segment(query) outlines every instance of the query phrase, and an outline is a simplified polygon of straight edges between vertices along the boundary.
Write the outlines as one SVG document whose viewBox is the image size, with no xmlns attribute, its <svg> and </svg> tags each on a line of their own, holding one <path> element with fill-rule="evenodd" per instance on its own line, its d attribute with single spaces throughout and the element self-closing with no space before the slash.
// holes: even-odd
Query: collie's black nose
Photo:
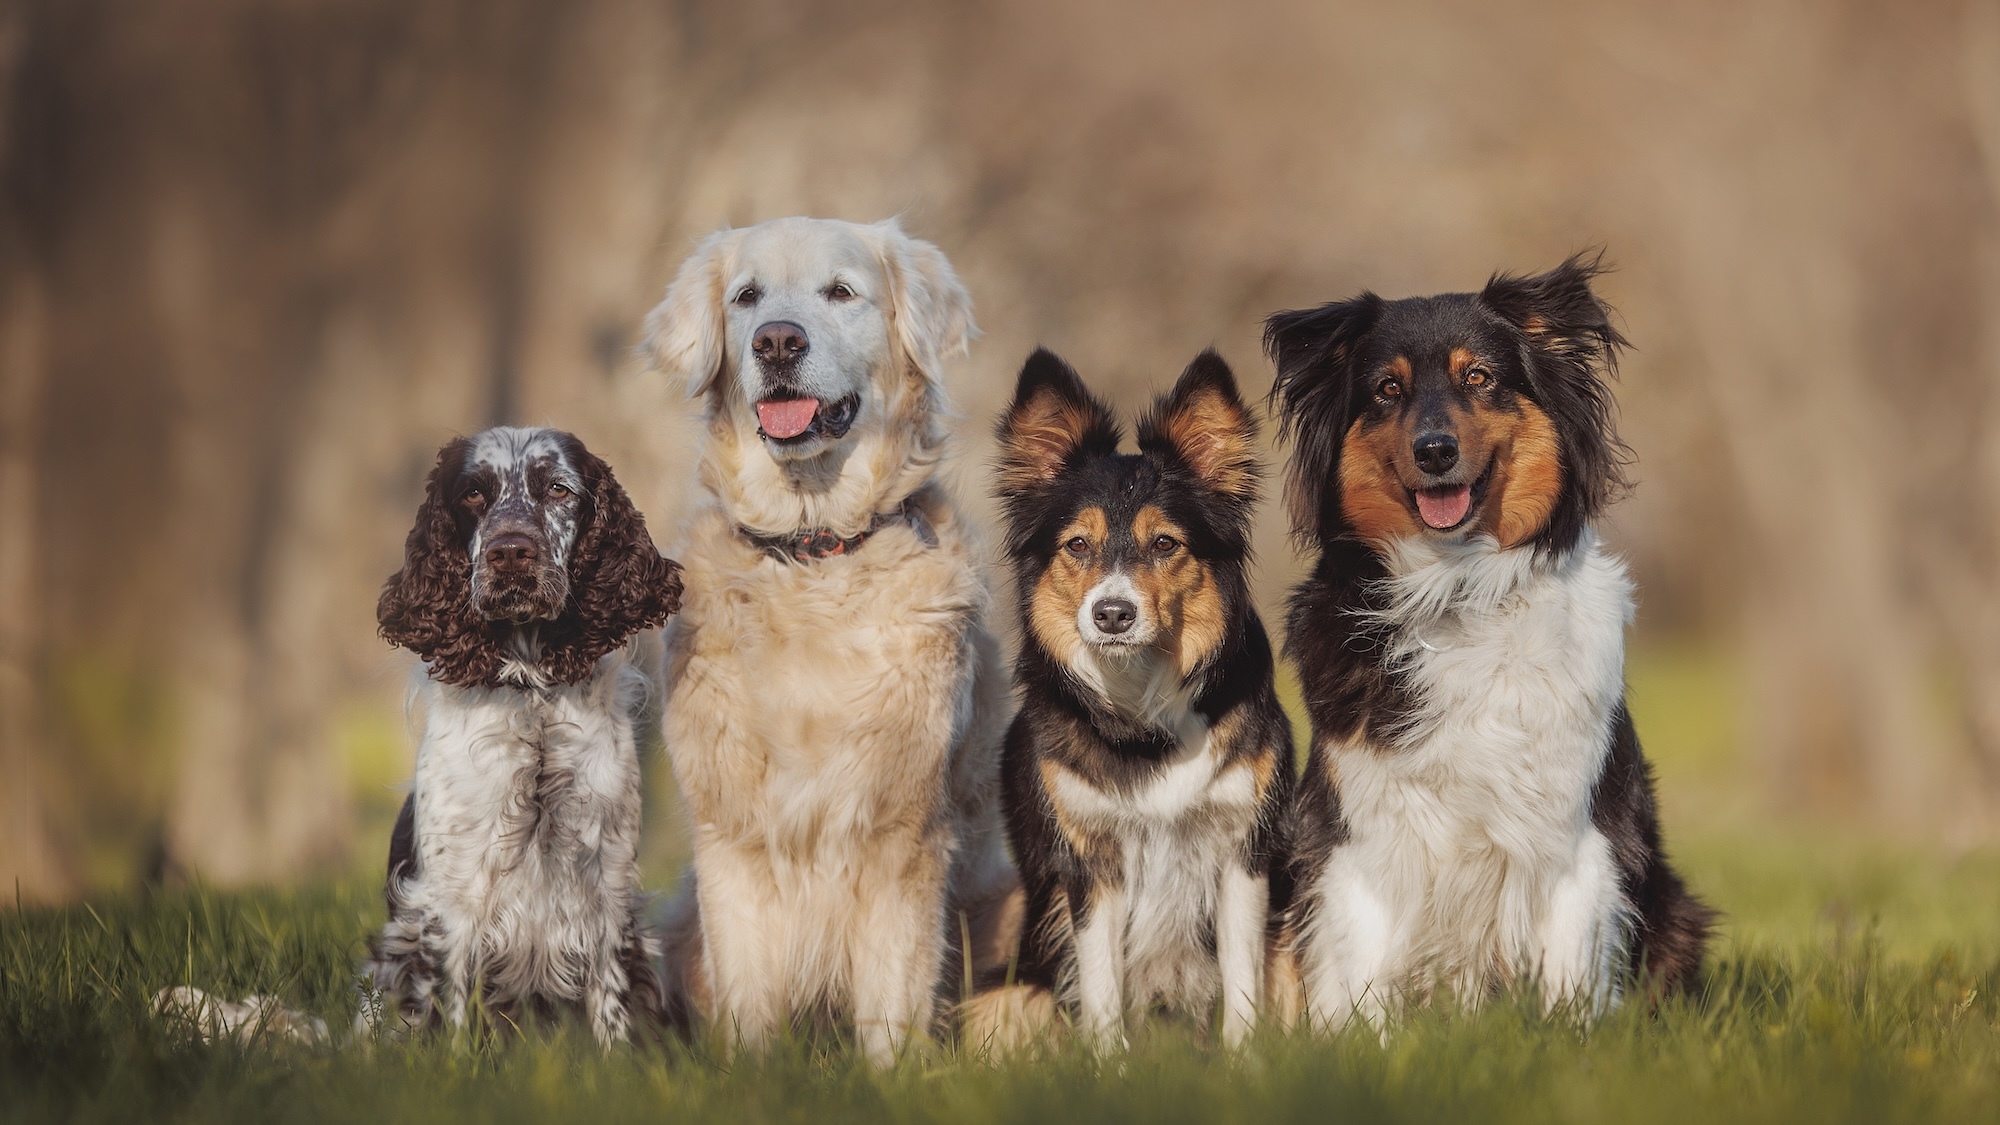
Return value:
<svg viewBox="0 0 2000 1125">
<path fill-rule="evenodd" d="M 752 340 L 752 352 L 762 361 L 772 364 L 790 363 L 805 355 L 810 345 L 804 329 L 795 323 L 784 321 L 767 322 L 758 328 Z"/>
<path fill-rule="evenodd" d="M 1130 631 L 1136 620 L 1136 607 L 1131 601 L 1120 598 L 1108 598 L 1097 601 L 1092 608 L 1092 619 L 1098 630 L 1106 634 L 1115 635 Z"/>
<path fill-rule="evenodd" d="M 1433 432 L 1420 435 L 1413 442 L 1413 452 L 1417 466 L 1428 474 L 1441 474 L 1447 472 L 1457 463 L 1459 450 L 1457 439 L 1449 434 Z"/>
<path fill-rule="evenodd" d="M 530 537 L 520 534 L 507 534 L 494 539 L 485 550 L 484 557 L 489 566 L 502 570 L 523 568 L 533 565 L 538 557 L 537 547 Z"/>
</svg>

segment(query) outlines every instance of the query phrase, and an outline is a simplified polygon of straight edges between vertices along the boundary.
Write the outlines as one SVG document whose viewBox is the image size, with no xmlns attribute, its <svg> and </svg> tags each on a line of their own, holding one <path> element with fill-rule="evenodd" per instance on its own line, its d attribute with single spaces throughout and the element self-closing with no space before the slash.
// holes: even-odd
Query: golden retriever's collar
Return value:
<svg viewBox="0 0 2000 1125">
<path fill-rule="evenodd" d="M 912 500 L 906 499 L 891 511 L 874 515 L 868 527 L 858 534 L 843 538 L 828 528 L 810 528 L 775 536 L 761 535 L 739 524 L 737 533 L 764 554 L 782 562 L 803 562 L 848 554 L 857 549 L 869 538 L 884 528 L 899 522 L 907 524 L 929 548 L 938 546 L 938 538 L 927 517 Z"/>
</svg>

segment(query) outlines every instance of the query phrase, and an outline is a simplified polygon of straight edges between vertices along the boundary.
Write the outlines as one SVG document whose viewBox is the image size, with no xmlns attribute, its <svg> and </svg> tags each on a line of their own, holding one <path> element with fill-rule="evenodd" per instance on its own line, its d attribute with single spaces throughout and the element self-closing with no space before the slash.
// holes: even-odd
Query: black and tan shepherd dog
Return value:
<svg viewBox="0 0 2000 1125">
<path fill-rule="evenodd" d="M 1026 893 L 1023 939 L 1011 983 L 975 997 L 965 1026 L 975 1047 L 1006 1048 L 1052 1024 L 1060 1008 L 1099 1049 L 1122 1046 L 1126 1015 L 1167 1008 L 1207 1027 L 1219 1010 L 1222 1040 L 1233 1045 L 1253 1029 L 1262 999 L 1274 898 L 1283 899 L 1280 837 L 1294 782 L 1293 741 L 1274 689 L 1272 648 L 1247 592 L 1249 527 L 1259 485 L 1255 426 L 1225 362 L 1211 351 L 1199 356 L 1138 426 L 1138 453 L 1119 453 L 1119 424 L 1062 360 L 1044 349 L 1029 357 L 999 431 L 999 488 L 1020 604 L 1019 710 L 1006 739 L 1002 769 L 1009 837 Z"/>
<path fill-rule="evenodd" d="M 1322 1028 L 1385 1015 L 1440 988 L 1472 1002 L 1502 986 L 1538 986 L 1546 1003 L 1587 1015 L 1613 1005 L 1638 980 L 1656 994 L 1695 980 L 1713 914 L 1689 893 L 1662 851 L 1651 774 L 1624 701 L 1623 651 L 1634 600 L 1624 566 L 1600 544 L 1594 520 L 1624 482 L 1607 381 L 1623 341 L 1593 287 L 1598 260 L 1579 256 L 1538 277 L 1494 275 L 1480 292 L 1386 301 L 1372 293 L 1267 319 L 1266 345 L 1279 370 L 1275 391 L 1293 447 L 1287 491 L 1295 534 L 1318 550 L 1317 566 L 1291 597 L 1286 650 L 1299 669 L 1313 730 L 1293 839 L 1296 892 L 1286 934 L 1310 1017 Z"/>
</svg>

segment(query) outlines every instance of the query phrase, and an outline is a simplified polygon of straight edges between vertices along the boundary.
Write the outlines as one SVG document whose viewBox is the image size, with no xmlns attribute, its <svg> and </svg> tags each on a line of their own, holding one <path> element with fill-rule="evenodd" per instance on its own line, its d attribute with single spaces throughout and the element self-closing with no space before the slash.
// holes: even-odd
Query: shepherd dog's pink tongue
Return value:
<svg viewBox="0 0 2000 1125">
<path fill-rule="evenodd" d="M 1432 528 L 1442 530 L 1457 526 L 1466 517 L 1471 501 L 1471 490 L 1469 486 L 1419 490 L 1415 494 L 1420 514 L 1425 523 Z"/>
<path fill-rule="evenodd" d="M 769 437 L 783 439 L 794 437 L 808 430 L 821 404 L 815 397 L 789 400 L 769 400 L 758 403 L 756 407 L 761 429 Z"/>
</svg>

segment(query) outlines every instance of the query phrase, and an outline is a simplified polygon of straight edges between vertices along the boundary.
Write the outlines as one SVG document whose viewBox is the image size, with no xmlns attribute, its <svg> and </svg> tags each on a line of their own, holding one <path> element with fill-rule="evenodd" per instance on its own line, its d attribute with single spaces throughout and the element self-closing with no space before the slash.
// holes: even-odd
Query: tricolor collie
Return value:
<svg viewBox="0 0 2000 1125">
<path fill-rule="evenodd" d="M 1258 484 L 1255 427 L 1225 363 L 1212 352 L 1199 356 L 1138 427 L 1138 454 L 1120 454 L 1118 424 L 1062 360 L 1041 350 L 1026 362 L 1012 407 L 1000 422 L 1000 489 L 1021 609 L 1021 648 L 1015 676 L 1022 707 L 1008 734 L 1001 769 L 1010 840 L 1026 893 L 1023 938 L 1012 984 L 976 998 L 966 1032 L 975 1047 L 1004 1048 L 1046 1024 L 1058 1002 L 1100 1049 L 1123 1043 L 1125 1017 L 1165 1006 L 1206 1024 L 1219 1009 L 1223 1041 L 1235 1045 L 1254 1027 L 1262 994 L 1279 838 L 1295 778 L 1290 731 L 1274 691 L 1272 652 L 1247 590 L 1248 532 Z"/>
<path fill-rule="evenodd" d="M 639 514 L 606 465 L 567 432 L 502 427 L 450 443 L 440 453 L 406 545 L 404 565 L 381 593 L 377 618 L 384 638 L 423 657 L 427 674 L 419 691 L 425 720 L 412 791 L 393 832 L 385 894 L 390 915 L 363 970 L 374 996 L 413 1029 L 442 1018 L 456 1028 L 474 1000 L 505 1016 L 580 1008 L 600 1042 L 624 1040 L 633 1021 L 660 1017 L 664 991 L 657 943 L 643 925 L 637 856 L 642 790 L 633 721 L 646 684 L 623 650 L 632 634 L 662 624 L 679 604 L 681 568 L 658 554 Z"/>
<path fill-rule="evenodd" d="M 1538 988 L 1545 1002 L 1587 1015 L 1613 1005 L 1636 980 L 1657 991 L 1684 987 L 1697 975 L 1712 915 L 1685 887 L 1662 853 L 1650 771 L 1623 699 L 1623 637 L 1634 607 L 1625 567 L 1602 548 L 1592 521 L 1623 482 L 1606 378 L 1624 342 L 1590 285 L 1600 268 L 1579 255 L 1540 277 L 1494 276 L 1481 292 L 1389 301 L 1373 294 L 1268 318 L 1265 335 L 1292 450 L 1287 491 L 1295 533 L 1318 549 L 1317 566 L 1291 597 L 1286 651 L 1300 672 L 1314 733 L 1299 798 L 1293 874 L 1298 886 L 1285 934 L 1312 1021 L 1336 1028 L 1356 1014 L 1372 1020 L 1441 988 L 1469 1002 L 1514 983 Z"/>
</svg>

